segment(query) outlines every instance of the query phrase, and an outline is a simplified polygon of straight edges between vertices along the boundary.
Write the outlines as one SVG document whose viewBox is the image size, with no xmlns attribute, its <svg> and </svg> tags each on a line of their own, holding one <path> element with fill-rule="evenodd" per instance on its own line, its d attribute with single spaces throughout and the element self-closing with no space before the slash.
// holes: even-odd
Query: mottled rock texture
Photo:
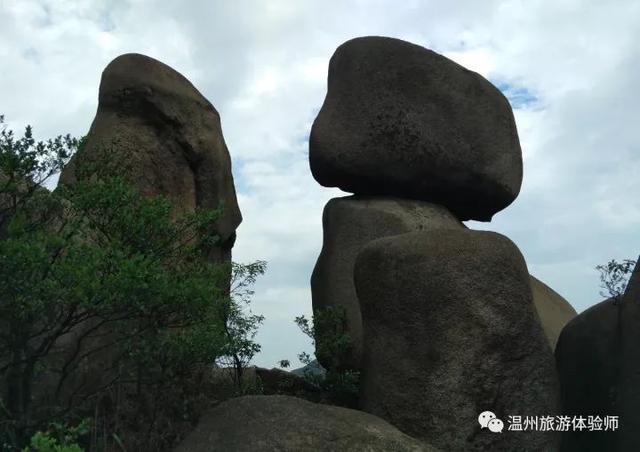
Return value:
<svg viewBox="0 0 640 452">
<path fill-rule="evenodd" d="M 522 179 L 522 156 L 513 114 L 508 101 L 497 88 L 481 76 L 430 50 L 401 40 L 383 37 L 363 37 L 347 41 L 337 49 L 330 61 L 326 99 L 312 127 L 310 138 L 310 165 L 314 177 L 322 186 L 337 187 L 354 194 L 389 195 L 422 200 L 445 206 L 461 220 L 472 219 L 489 222 L 494 214 L 512 203 L 519 193 Z"/>
<path fill-rule="evenodd" d="M 559 388 L 552 354 L 535 312 L 526 265 L 518 249 L 509 239 L 496 233 L 461 229 L 435 229 L 378 239 L 369 243 L 358 255 L 355 266 L 355 286 L 362 310 L 364 330 L 364 347 L 361 383 L 361 406 L 366 411 L 384 418 L 407 434 L 446 450 L 555 450 L 559 437 L 552 432 L 504 432 L 500 435 L 479 428 L 478 414 L 488 409 L 506 422 L 507 415 L 555 415 L 558 411 Z"/>
<path fill-rule="evenodd" d="M 351 196 L 331 199 L 324 208 L 323 217 L 323 247 L 314 269 L 311 279 L 312 298 L 314 311 L 334 306 L 343 307 L 347 316 L 348 328 L 353 347 L 343 365 L 349 369 L 359 370 L 362 352 L 362 322 L 358 300 L 353 280 L 353 269 L 356 257 L 361 248 L 372 240 L 387 236 L 435 228 L 465 228 L 445 207 L 424 202 L 391 197 L 371 197 Z M 331 368 L 330 358 L 318 356 L 322 365 L 326 368 Z"/>
<path fill-rule="evenodd" d="M 342 363 L 347 369 L 359 370 L 361 365 L 362 347 L 362 319 L 353 279 L 353 269 L 358 252 L 369 242 L 378 238 L 423 230 L 440 228 L 466 229 L 465 225 L 458 221 L 453 214 L 441 206 L 425 202 L 392 197 L 351 196 L 331 199 L 323 210 L 323 247 L 312 273 L 311 282 L 313 309 L 317 310 L 335 306 L 343 307 L 347 316 L 348 328 L 353 345 L 347 359 Z M 531 275 L 530 281 L 534 304 L 552 351 L 563 326 L 577 314 L 566 300 L 538 279 Z M 330 359 L 320 356 L 321 364 L 326 368 L 331 367 Z"/>
<path fill-rule="evenodd" d="M 217 450 L 238 452 L 271 451 L 292 452 L 341 451 L 368 452 L 433 451 L 437 450 L 402 433 L 386 422 L 367 413 L 333 406 L 316 404 L 297 398 L 285 396 L 246 396 L 225 401 L 203 416 L 195 430 L 176 448 L 174 452 L 208 452 Z"/>
<path fill-rule="evenodd" d="M 79 180 L 93 177 L 97 173 L 108 176 L 121 175 L 145 196 L 163 195 L 172 201 L 172 215 L 191 212 L 197 208 L 214 209 L 223 206 L 223 214 L 214 226 L 220 238 L 219 246 L 212 247 L 209 257 L 214 262 L 229 263 L 236 230 L 242 219 L 237 203 L 229 153 L 224 141 L 218 112 L 186 78 L 170 67 L 152 58 L 138 54 L 125 54 L 114 59 L 103 71 L 100 85 L 98 109 L 83 147 L 62 171 L 60 184 L 72 185 Z M 116 350 L 111 347 L 93 354 L 76 374 L 64 384 L 70 394 L 88 392 L 103 386 L 114 377 L 113 363 L 118 361 Z M 76 355 L 75 344 L 79 346 L 80 354 L 118 337 L 108 324 L 103 326 L 89 338 L 79 341 L 81 335 L 96 328 L 99 320 L 85 322 L 60 340 L 52 354 L 67 359 Z"/>
<path fill-rule="evenodd" d="M 221 246 L 212 251 L 212 258 L 218 261 L 228 261 L 235 238 L 235 231 L 241 220 L 234 187 L 230 157 L 223 136 L 218 112 L 186 78 L 168 66 L 152 58 L 138 54 L 125 54 L 115 59 L 104 69 L 100 85 L 98 110 L 87 136 L 87 140 L 83 152 L 76 155 L 63 171 L 60 180 L 64 184 L 72 184 L 77 177 L 78 160 L 85 164 L 94 162 L 103 168 L 110 165 L 119 173 L 123 175 L 144 195 L 164 195 L 172 200 L 175 213 L 193 211 L 196 207 L 214 209 L 222 203 L 225 212 L 216 226 L 221 239 Z"/>
</svg>

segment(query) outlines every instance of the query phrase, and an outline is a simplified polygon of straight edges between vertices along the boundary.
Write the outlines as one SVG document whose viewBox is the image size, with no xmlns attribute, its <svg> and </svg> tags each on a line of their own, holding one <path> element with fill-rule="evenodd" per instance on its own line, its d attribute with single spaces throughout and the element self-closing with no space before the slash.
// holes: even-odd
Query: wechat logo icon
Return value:
<svg viewBox="0 0 640 452">
<path fill-rule="evenodd" d="M 478 421 L 482 429 L 486 428 L 490 431 L 494 433 L 502 433 L 504 426 L 502 420 L 498 419 L 494 413 L 490 411 L 483 411 L 478 417 Z"/>
</svg>

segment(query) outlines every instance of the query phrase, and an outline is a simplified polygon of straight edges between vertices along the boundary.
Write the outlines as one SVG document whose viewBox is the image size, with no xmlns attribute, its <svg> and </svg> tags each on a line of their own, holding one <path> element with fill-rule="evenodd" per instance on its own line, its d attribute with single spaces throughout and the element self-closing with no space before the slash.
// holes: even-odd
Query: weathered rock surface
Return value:
<svg viewBox="0 0 640 452">
<path fill-rule="evenodd" d="M 125 54 L 114 59 L 103 72 L 100 86 L 98 111 L 89 131 L 84 151 L 76 155 L 62 172 L 60 183 L 72 184 L 77 177 L 78 158 L 84 163 L 96 163 L 103 168 L 110 163 L 118 173 L 126 176 L 144 195 L 163 195 L 172 199 L 175 213 L 192 211 L 197 207 L 215 209 L 222 203 L 224 207 L 224 214 L 216 226 L 222 240 L 221 247 L 214 252 L 214 260 L 228 261 L 235 238 L 235 231 L 241 220 L 234 187 L 230 157 L 222 133 L 219 114 L 186 78 L 168 66 L 152 58 L 138 54 Z"/>
<path fill-rule="evenodd" d="M 311 130 L 309 159 L 313 176 L 322 186 L 337 187 L 354 194 L 389 195 L 423 200 L 445 206 L 462 220 L 470 219 L 489 221 L 494 214 L 512 203 L 519 193 L 522 179 L 522 156 L 513 114 L 508 101 L 499 90 L 481 76 L 430 50 L 401 40 L 382 37 L 364 37 L 351 40 L 339 46 L 330 61 L 327 96 Z"/>
<path fill-rule="evenodd" d="M 314 311 L 331 306 L 342 306 L 347 314 L 348 327 L 353 346 L 348 358 L 344 364 L 348 369 L 360 370 L 362 351 L 362 318 L 353 280 L 353 269 L 358 252 L 369 242 L 378 238 L 423 230 L 442 228 L 465 229 L 464 225 L 444 207 L 429 203 L 392 197 L 349 196 L 330 200 L 325 207 L 323 214 L 323 247 L 311 277 L 312 300 Z M 576 313 L 567 301 L 541 281 L 532 276 L 530 282 L 535 307 L 538 313 L 545 334 L 553 350 L 561 330 Z M 330 367 L 332 363 L 320 356 L 324 367 Z"/>
<path fill-rule="evenodd" d="M 619 416 L 619 429 L 604 431 L 569 431 L 563 433 L 561 450 L 569 452 L 602 450 L 613 451 L 640 450 L 640 376 L 640 265 L 636 264 L 635 270 L 624 295 L 620 300 L 608 299 L 584 311 L 566 325 L 561 334 L 555 352 L 561 388 L 562 413 L 571 416 L 599 416 L 601 422 L 605 416 Z"/>
<path fill-rule="evenodd" d="M 557 415 L 559 390 L 552 354 L 535 313 L 526 265 L 517 247 L 505 237 L 495 233 L 460 229 L 435 229 L 379 239 L 369 243 L 359 254 L 355 266 L 355 285 L 362 309 L 364 332 L 363 369 L 361 379 L 361 405 L 364 410 L 385 419 L 407 434 L 447 450 L 556 450 L 558 438 L 554 432 L 505 432 L 496 434 L 480 428 L 477 418 L 485 410 L 492 411 L 507 424 L 507 415 Z"/>
<path fill-rule="evenodd" d="M 381 237 L 434 228 L 465 228 L 446 208 L 425 202 L 389 197 L 376 198 L 351 196 L 331 199 L 325 207 L 323 214 L 323 246 L 311 278 L 312 299 L 314 311 L 332 306 L 340 306 L 344 308 L 347 316 L 348 326 L 353 345 L 351 352 L 343 364 L 350 369 L 360 369 L 362 350 L 362 323 L 359 304 L 353 280 L 353 269 L 356 257 L 361 248 L 370 241 Z M 330 358 L 319 355 L 319 360 L 325 368 L 331 368 Z"/>
<path fill-rule="evenodd" d="M 83 149 L 76 154 L 61 173 L 60 184 L 71 185 L 82 179 L 89 178 L 99 171 L 103 175 L 119 175 L 124 177 L 145 196 L 162 195 L 172 200 L 173 215 L 193 211 L 197 208 L 216 209 L 222 204 L 225 212 L 215 225 L 216 231 L 221 238 L 220 245 L 212 248 L 209 256 L 213 262 L 229 262 L 237 228 L 241 221 L 231 170 L 231 161 L 222 133 L 219 114 L 186 78 L 165 64 L 144 55 L 128 54 L 115 58 L 103 71 L 100 85 L 98 110 L 90 129 Z M 89 350 L 99 350 L 81 363 L 80 370 L 65 381 L 63 395 L 70 394 L 80 397 L 110 382 L 115 372 L 113 363 L 118 361 L 117 348 L 111 347 L 100 350 L 99 344 L 108 344 L 117 338 L 109 323 L 80 342 L 80 337 L 101 322 L 93 319 L 77 327 L 57 343 L 53 354 L 62 363 Z M 42 385 L 44 394 L 53 393 L 46 386 Z"/>
<path fill-rule="evenodd" d="M 531 275 L 530 280 L 534 304 L 538 314 L 544 331 L 552 351 L 554 351 L 560 334 L 565 325 L 578 314 L 568 301 L 544 283 Z"/>
<path fill-rule="evenodd" d="M 353 410 L 326 405 L 317 404 L 293 397 L 283 396 L 245 396 L 224 402 L 205 414 L 194 431 L 175 449 L 176 452 L 245 451 L 274 451 L 291 452 L 314 451 L 381 451 L 432 451 L 436 450 L 402 433 L 386 422 L 369 414 Z"/>
</svg>

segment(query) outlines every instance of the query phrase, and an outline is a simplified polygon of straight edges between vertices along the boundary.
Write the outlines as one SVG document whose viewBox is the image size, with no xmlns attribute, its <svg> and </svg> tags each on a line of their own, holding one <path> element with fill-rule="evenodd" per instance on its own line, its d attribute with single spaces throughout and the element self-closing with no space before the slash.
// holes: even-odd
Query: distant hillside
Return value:
<svg viewBox="0 0 640 452">
<path fill-rule="evenodd" d="M 316 361 L 318 360 L 314 360 L 309 364 L 300 368 L 292 370 L 291 373 L 302 377 L 309 373 L 312 375 L 324 375 L 327 371 Z"/>
</svg>

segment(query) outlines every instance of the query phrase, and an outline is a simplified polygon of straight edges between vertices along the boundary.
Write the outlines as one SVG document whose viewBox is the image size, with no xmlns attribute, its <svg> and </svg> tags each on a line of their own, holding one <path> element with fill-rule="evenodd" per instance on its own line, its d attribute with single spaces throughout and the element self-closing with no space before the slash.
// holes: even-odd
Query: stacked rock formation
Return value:
<svg viewBox="0 0 640 452">
<path fill-rule="evenodd" d="M 461 222 L 470 219 L 487 221 L 515 200 L 522 181 L 522 158 L 512 110 L 506 98 L 486 79 L 427 49 L 396 39 L 369 36 L 348 41 L 337 49 L 330 62 L 327 96 L 311 130 L 309 161 L 314 178 L 322 185 L 338 187 L 355 195 L 329 201 L 323 214 L 324 244 L 311 279 L 314 312 L 336 305 L 345 309 L 353 347 L 344 367 L 361 370 L 361 408 L 385 419 L 404 432 L 444 450 L 553 450 L 559 439 L 553 432 L 506 432 L 498 436 L 479 426 L 477 416 L 488 409 L 499 416 L 557 414 L 559 393 L 552 352 L 560 329 L 576 313 L 562 298 L 529 275 L 522 255 L 512 241 L 498 234 L 467 229 Z"/>
<path fill-rule="evenodd" d="M 568 431 L 563 433 L 561 450 L 569 452 L 591 450 L 623 451 L 640 450 L 640 415 L 638 409 L 640 405 L 640 256 L 634 271 L 622 297 L 608 299 L 586 310 L 568 323 L 561 333 L 556 350 L 557 369 L 560 377 L 563 413 L 568 416 L 597 417 L 600 429 L 594 431 Z M 605 416 L 618 416 L 619 428 L 605 427 Z"/>
</svg>

